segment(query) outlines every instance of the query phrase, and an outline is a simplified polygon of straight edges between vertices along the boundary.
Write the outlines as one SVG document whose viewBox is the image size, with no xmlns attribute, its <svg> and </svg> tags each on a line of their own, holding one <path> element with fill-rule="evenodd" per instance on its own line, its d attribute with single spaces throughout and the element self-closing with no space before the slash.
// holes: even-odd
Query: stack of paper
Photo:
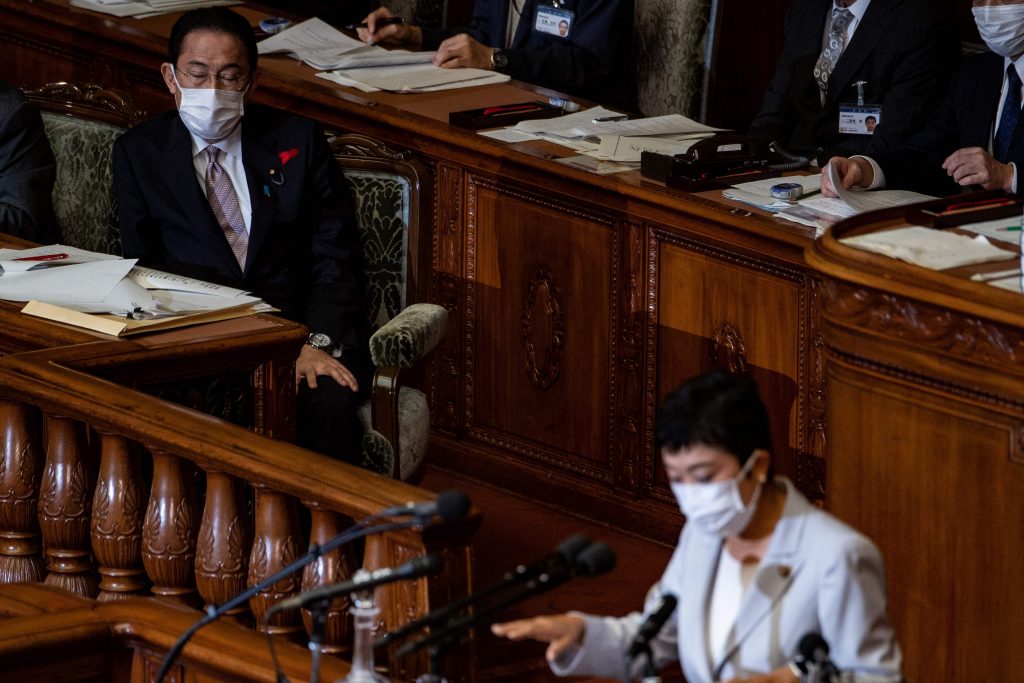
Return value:
<svg viewBox="0 0 1024 683">
<path fill-rule="evenodd" d="M 222 6 L 240 4 L 241 0 L 69 0 L 72 6 L 99 12 L 119 17 L 133 17 L 140 18 L 173 12 L 185 11 L 201 7 Z"/>
<path fill-rule="evenodd" d="M 992 246 L 981 234 L 973 238 L 950 232 L 919 226 L 910 226 L 840 239 L 843 244 L 900 260 L 933 270 L 941 270 L 969 265 L 1012 259 L 1015 253 Z"/>
<path fill-rule="evenodd" d="M 360 41 L 344 34 L 318 18 L 312 18 L 259 42 L 259 54 L 285 53 L 290 54 L 319 71 L 318 76 L 336 83 L 370 92 L 382 90 L 402 92 L 420 92 L 508 81 L 508 76 L 490 71 L 471 69 L 443 69 L 432 64 L 435 52 L 414 52 L 402 50 L 388 50 L 378 46 L 365 45 Z"/>
<path fill-rule="evenodd" d="M 772 186 L 782 183 L 795 183 L 802 187 L 801 201 L 805 201 L 820 192 L 820 174 L 801 176 L 795 176 L 783 178 L 775 177 L 752 181 L 735 185 L 723 191 L 724 197 L 749 204 L 765 210 L 775 212 L 792 208 L 795 202 L 774 198 L 771 193 Z"/>
<path fill-rule="evenodd" d="M 28 302 L 22 312 L 115 335 L 120 335 L 242 316 L 272 309 L 259 299 L 243 291 L 136 266 L 134 259 L 124 259 L 61 245 L 52 245 L 24 250 L 0 249 L 0 299 Z"/>
</svg>

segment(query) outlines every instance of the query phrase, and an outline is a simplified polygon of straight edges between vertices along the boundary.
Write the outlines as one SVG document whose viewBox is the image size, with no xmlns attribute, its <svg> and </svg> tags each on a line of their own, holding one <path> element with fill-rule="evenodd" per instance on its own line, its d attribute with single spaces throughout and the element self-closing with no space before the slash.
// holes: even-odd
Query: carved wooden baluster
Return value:
<svg viewBox="0 0 1024 683">
<path fill-rule="evenodd" d="M 206 500 L 200 529 L 196 560 L 196 581 L 199 593 L 209 605 L 218 605 L 235 596 L 246 588 L 252 536 L 252 527 L 244 482 L 220 472 L 207 471 Z M 244 605 L 227 612 L 232 616 L 248 621 L 248 608 Z"/>
<path fill-rule="evenodd" d="M 196 536 L 199 524 L 198 502 L 193 480 L 193 467 L 188 461 L 165 453 L 153 452 L 153 480 L 143 533 L 143 562 L 147 573 L 153 584 L 152 591 L 155 595 L 198 607 L 198 600 L 195 590 L 195 570 Z"/>
<path fill-rule="evenodd" d="M 0 583 L 41 582 L 45 574 L 41 548 L 37 514 L 38 488 L 43 463 L 42 446 L 38 426 L 38 415 L 33 408 L 14 402 L 0 401 Z"/>
<path fill-rule="evenodd" d="M 39 509 L 39 522 L 44 544 L 48 573 L 44 582 L 84 596 L 95 597 L 98 591 L 98 580 L 91 559 L 90 523 L 94 467 L 83 423 L 66 418 L 48 415 L 46 419 L 47 446 L 46 461 L 40 490 Z"/>
<path fill-rule="evenodd" d="M 299 556 L 301 547 L 295 499 L 284 494 L 255 484 L 255 532 L 250 559 L 248 585 L 256 584 L 293 561 Z M 258 630 L 275 635 L 289 635 L 300 631 L 298 610 L 285 610 L 274 615 L 269 623 L 264 622 L 263 615 L 273 603 L 297 593 L 300 585 L 300 576 L 296 573 L 273 585 L 269 590 L 261 592 L 250 600 L 250 607 L 256 619 Z"/>
<path fill-rule="evenodd" d="M 144 504 L 146 500 L 146 486 L 142 475 L 139 449 L 135 444 L 120 436 L 104 432 L 101 436 L 102 442 L 100 466 L 93 502 L 91 534 L 93 551 L 100 566 L 99 601 L 106 601 L 127 598 L 144 592 L 148 584 L 142 564 L 142 545 Z"/>
<path fill-rule="evenodd" d="M 303 573 L 302 591 L 350 579 L 358 565 L 351 544 L 326 554 L 306 567 Z M 322 640 L 324 653 L 336 653 L 348 650 L 351 636 L 351 618 L 348 611 L 350 605 L 348 596 L 340 596 L 333 600 L 327 618 Z M 326 509 L 318 504 L 310 502 L 306 504 L 311 510 L 311 532 L 310 543 L 325 543 L 341 531 L 344 519 L 340 514 Z M 305 608 L 302 612 L 302 618 L 307 634 L 311 632 L 312 624 L 312 614 Z"/>
</svg>

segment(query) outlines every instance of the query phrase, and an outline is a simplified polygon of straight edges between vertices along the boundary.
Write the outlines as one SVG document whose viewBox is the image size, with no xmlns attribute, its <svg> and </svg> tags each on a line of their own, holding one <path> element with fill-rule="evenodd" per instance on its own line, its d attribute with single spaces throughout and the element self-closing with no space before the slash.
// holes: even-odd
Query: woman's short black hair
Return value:
<svg viewBox="0 0 1024 683">
<path fill-rule="evenodd" d="M 713 371 L 691 379 L 667 396 L 659 413 L 655 428 L 655 439 L 658 450 L 674 451 L 695 444 L 717 447 L 736 457 L 742 466 L 756 449 L 771 450 L 771 442 L 768 413 L 759 395 L 756 383 L 745 375 L 720 371 Z"/>
<path fill-rule="evenodd" d="M 171 64 L 176 66 L 185 36 L 195 31 L 213 31 L 227 34 L 238 38 L 244 46 L 247 54 L 249 72 L 252 73 L 257 67 L 258 51 L 254 32 L 248 21 L 241 15 L 224 7 L 211 7 L 191 10 L 182 15 L 172 27 L 168 44 L 168 59 Z"/>
</svg>

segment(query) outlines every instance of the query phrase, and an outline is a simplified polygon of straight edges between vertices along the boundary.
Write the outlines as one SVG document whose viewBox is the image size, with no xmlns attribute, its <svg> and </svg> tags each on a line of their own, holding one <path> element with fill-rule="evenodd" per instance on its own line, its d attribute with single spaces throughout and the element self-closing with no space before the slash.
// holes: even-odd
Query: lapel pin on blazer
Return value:
<svg viewBox="0 0 1024 683">
<path fill-rule="evenodd" d="M 791 568 L 787 565 L 778 565 L 778 572 L 781 578 L 785 579 L 789 577 L 791 573 Z"/>
</svg>

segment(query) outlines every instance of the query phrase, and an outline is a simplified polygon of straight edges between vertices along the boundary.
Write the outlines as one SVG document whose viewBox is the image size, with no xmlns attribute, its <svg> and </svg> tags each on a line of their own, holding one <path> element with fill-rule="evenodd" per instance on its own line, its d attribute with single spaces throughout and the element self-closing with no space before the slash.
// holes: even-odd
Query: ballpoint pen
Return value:
<svg viewBox="0 0 1024 683">
<path fill-rule="evenodd" d="M 628 119 L 628 115 L 623 114 L 617 115 L 604 117 L 600 117 L 592 119 L 592 123 L 595 124 L 607 122 L 614 122 L 626 120 Z"/>
<path fill-rule="evenodd" d="M 384 17 L 376 20 L 375 25 L 378 28 L 383 26 L 405 24 L 405 19 L 401 17 L 393 16 L 391 17 Z M 368 28 L 368 24 L 365 22 L 348 26 L 345 28 L 352 30 L 361 28 L 364 29 Z"/>
</svg>

